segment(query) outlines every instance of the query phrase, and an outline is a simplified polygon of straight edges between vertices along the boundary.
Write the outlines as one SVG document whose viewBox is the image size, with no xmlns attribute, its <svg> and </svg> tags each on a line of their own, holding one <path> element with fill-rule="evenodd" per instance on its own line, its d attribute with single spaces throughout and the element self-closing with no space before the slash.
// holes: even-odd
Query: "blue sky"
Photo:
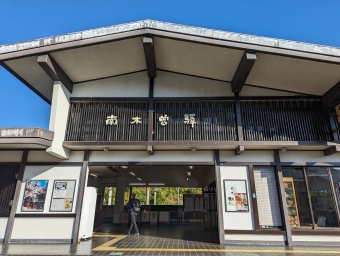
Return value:
<svg viewBox="0 0 340 256">
<path fill-rule="evenodd" d="M 155 1 L 127 0 L 123 1 L 107 0 L 51 0 L 45 1 L 41 0 L 17 1 L 0 0 L 0 45 L 95 28 L 146 19 L 151 19 L 208 28 L 298 41 L 340 47 L 340 0 L 289 0 L 283 1 L 261 0 L 198 0 L 194 1 L 188 0 L 161 0 Z M 4 69 L 0 66 L 0 127 L 39 127 L 48 128 L 50 106 Z"/>
</svg>

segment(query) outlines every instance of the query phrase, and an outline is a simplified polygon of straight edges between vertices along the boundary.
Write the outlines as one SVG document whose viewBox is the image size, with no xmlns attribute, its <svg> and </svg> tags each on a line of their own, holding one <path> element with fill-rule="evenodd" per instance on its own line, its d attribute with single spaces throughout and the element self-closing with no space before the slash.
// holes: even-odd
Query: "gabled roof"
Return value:
<svg viewBox="0 0 340 256">
<path fill-rule="evenodd" d="M 257 53 L 257 60 L 246 78 L 245 85 L 254 86 L 293 92 L 300 94 L 321 96 L 340 81 L 340 48 L 270 38 L 181 25 L 151 20 L 144 20 L 135 22 L 39 39 L 26 42 L 0 46 L 0 64 L 48 102 L 51 100 L 53 81 L 37 63 L 37 57 L 46 54 L 50 55 L 70 79 L 72 83 L 82 83 L 98 79 L 147 70 L 143 48 L 143 36 L 152 36 L 155 52 L 155 56 L 158 70 L 166 71 L 231 83 L 242 58 L 245 52 Z"/>
</svg>

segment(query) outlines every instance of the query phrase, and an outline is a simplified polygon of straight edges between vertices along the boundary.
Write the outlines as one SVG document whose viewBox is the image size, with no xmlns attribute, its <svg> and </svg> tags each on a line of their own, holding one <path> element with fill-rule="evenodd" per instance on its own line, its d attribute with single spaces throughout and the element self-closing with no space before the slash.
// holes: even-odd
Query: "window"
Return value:
<svg viewBox="0 0 340 256">
<path fill-rule="evenodd" d="M 116 192 L 116 188 L 114 187 L 105 187 L 104 192 L 103 205 L 115 205 Z"/>
<path fill-rule="evenodd" d="M 316 167 L 302 167 L 298 168 L 294 167 L 284 167 L 282 169 L 284 186 L 290 224 L 291 228 L 308 227 L 314 228 L 333 227 L 339 227 L 339 196 L 340 168 Z"/>
</svg>

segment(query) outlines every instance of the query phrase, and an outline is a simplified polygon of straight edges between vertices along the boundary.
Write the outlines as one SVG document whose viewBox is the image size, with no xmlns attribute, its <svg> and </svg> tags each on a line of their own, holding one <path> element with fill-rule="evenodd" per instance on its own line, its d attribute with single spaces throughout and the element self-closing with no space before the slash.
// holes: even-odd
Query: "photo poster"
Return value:
<svg viewBox="0 0 340 256">
<path fill-rule="evenodd" d="M 249 208 L 248 197 L 247 193 L 246 180 L 224 180 L 224 186 L 226 210 L 226 212 L 249 212 Z"/>
<path fill-rule="evenodd" d="M 53 189 L 51 202 L 50 209 L 51 212 L 71 212 L 72 210 L 74 195 L 76 180 L 55 180 Z"/>
<path fill-rule="evenodd" d="M 22 211 L 43 212 L 46 199 L 46 195 L 48 186 L 48 180 L 28 180 L 25 185 L 24 198 L 23 197 Z"/>
</svg>

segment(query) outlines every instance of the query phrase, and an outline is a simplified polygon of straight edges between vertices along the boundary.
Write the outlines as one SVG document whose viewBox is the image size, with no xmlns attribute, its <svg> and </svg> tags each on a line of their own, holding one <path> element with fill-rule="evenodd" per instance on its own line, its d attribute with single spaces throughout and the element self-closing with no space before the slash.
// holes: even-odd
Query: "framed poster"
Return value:
<svg viewBox="0 0 340 256">
<path fill-rule="evenodd" d="M 76 180 L 55 180 L 54 183 L 51 202 L 50 207 L 50 212 L 71 212 L 72 210 Z"/>
<path fill-rule="evenodd" d="M 45 203 L 47 190 L 48 186 L 48 180 L 28 180 L 25 185 L 25 188 L 23 201 L 21 211 L 39 212 L 43 212 Z"/>
<path fill-rule="evenodd" d="M 226 212 L 249 212 L 249 207 L 247 191 L 247 186 L 246 180 L 224 180 L 224 189 Z"/>
</svg>

